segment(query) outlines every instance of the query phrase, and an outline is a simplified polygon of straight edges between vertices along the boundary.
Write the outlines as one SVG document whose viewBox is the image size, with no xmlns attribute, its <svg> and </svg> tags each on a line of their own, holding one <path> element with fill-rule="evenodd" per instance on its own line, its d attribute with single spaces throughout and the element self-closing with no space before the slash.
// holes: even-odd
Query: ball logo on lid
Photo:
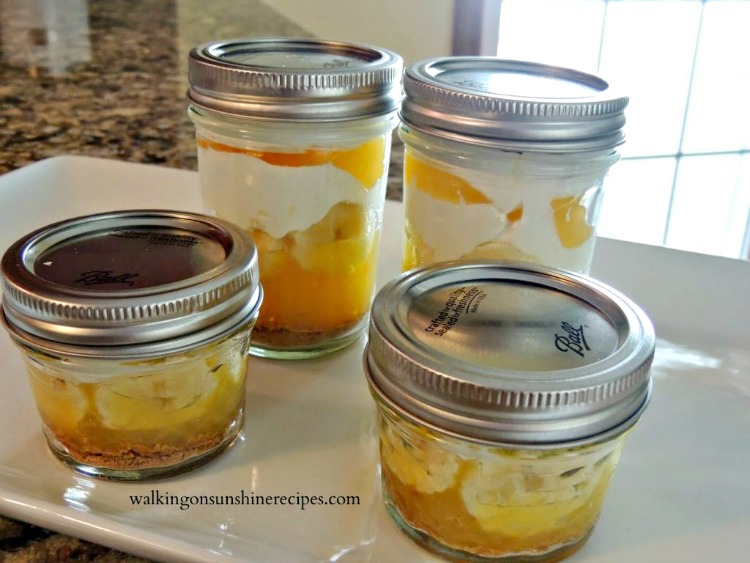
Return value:
<svg viewBox="0 0 750 563">
<path fill-rule="evenodd" d="M 323 64 L 323 68 L 345 68 L 350 66 L 350 61 L 346 59 L 340 58 L 336 58 L 332 60 Z"/>
<path fill-rule="evenodd" d="M 80 278 L 76 279 L 73 283 L 81 283 L 85 285 L 112 284 L 124 284 L 130 286 L 134 285 L 133 278 L 137 277 L 140 274 L 134 273 L 130 273 L 116 274 L 112 271 L 96 270 L 98 271 L 90 271 L 82 273 Z"/>
<path fill-rule="evenodd" d="M 484 83 L 479 81 L 473 80 L 466 80 L 468 79 L 454 82 L 456 85 L 477 90 L 485 91 L 489 91 L 489 87 Z"/>
<path fill-rule="evenodd" d="M 591 350 L 586 340 L 584 333 L 584 326 L 581 325 L 577 328 L 564 320 L 561 324 L 561 329 L 566 333 L 562 335 L 555 332 L 555 347 L 562 352 L 567 352 L 571 351 L 581 357 L 585 357 L 585 352 Z"/>
<path fill-rule="evenodd" d="M 68 238 L 60 244 L 54 244 L 40 251 L 33 267 L 35 274 L 46 280 L 63 286 L 74 287 L 84 286 L 89 289 L 99 291 L 158 287 L 189 279 L 208 272 L 222 264 L 227 259 L 227 249 L 223 247 L 221 242 L 209 236 L 200 236 L 182 229 L 153 226 L 134 226 L 130 228 L 94 230 L 90 233 Z"/>
</svg>

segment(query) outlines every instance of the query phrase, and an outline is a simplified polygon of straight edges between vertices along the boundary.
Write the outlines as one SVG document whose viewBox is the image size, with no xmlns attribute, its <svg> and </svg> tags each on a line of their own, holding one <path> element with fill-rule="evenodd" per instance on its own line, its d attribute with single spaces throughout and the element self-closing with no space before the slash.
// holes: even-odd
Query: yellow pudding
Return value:
<svg viewBox="0 0 750 563">
<path fill-rule="evenodd" d="M 47 437 L 61 450 L 54 452 L 91 467 L 128 471 L 169 467 L 187 459 L 211 452 L 224 443 L 230 444 L 240 429 L 244 404 L 248 331 L 244 330 L 221 341 L 185 353 L 138 361 L 122 361 L 81 358 L 62 362 L 57 358 L 28 351 L 25 357 L 30 383 Z"/>
<path fill-rule="evenodd" d="M 63 463 L 83 474 L 121 480 L 135 480 L 177 474 L 209 461 L 234 442 L 242 427 L 250 335 L 262 302 L 257 249 L 248 234 L 235 225 L 205 215 L 157 210 L 129 210 L 84 216 L 51 225 L 17 240 L 5 256 L 33 255 L 34 259 L 3 260 L 3 299 L 0 319 L 21 352 L 49 448 Z"/>
<path fill-rule="evenodd" d="M 587 209 L 581 202 L 581 196 L 571 196 L 553 199 L 550 203 L 553 213 L 556 230 L 561 243 L 566 248 L 575 248 L 585 243 L 593 235 L 594 229 L 591 224 L 587 222 L 586 217 Z"/>
<path fill-rule="evenodd" d="M 590 535 L 598 518 L 627 434 L 647 407 L 651 395 L 650 367 L 656 342 L 651 324 L 644 312 L 618 292 L 589 277 L 517 262 L 480 261 L 457 264 L 440 264 L 403 273 L 386 284 L 374 298 L 362 367 L 377 408 L 377 428 L 384 499 L 392 519 L 412 540 L 450 560 L 556 561 L 578 549 Z"/>
<path fill-rule="evenodd" d="M 332 208 L 322 221 L 301 232 L 297 232 L 276 240 L 260 230 L 249 231 L 258 246 L 262 281 L 266 291 L 256 331 L 287 330 L 298 333 L 301 342 L 306 334 L 341 331 L 357 323 L 368 311 L 375 278 L 380 229 L 371 227 L 375 220 L 367 218 L 365 210 L 359 204 L 341 203 Z"/>
<path fill-rule="evenodd" d="M 522 178 L 520 174 L 481 172 L 435 161 L 407 146 L 404 164 L 405 227 L 402 266 L 406 270 L 446 260 L 499 259 L 538 263 L 582 271 L 593 250 L 594 230 L 590 209 L 597 199 L 586 195 L 593 187 L 584 180 L 577 183 L 560 181 L 560 185 L 542 178 Z"/>
<path fill-rule="evenodd" d="M 331 149 L 303 149 L 297 152 L 287 152 L 263 151 L 233 146 L 204 138 L 200 136 L 197 141 L 199 147 L 203 149 L 209 149 L 222 152 L 242 154 L 258 159 L 275 166 L 290 167 L 318 166 L 330 163 L 340 169 L 348 172 L 357 179 L 366 189 L 371 187 L 383 176 L 385 163 L 385 141 L 381 138 L 376 138 L 353 148 L 335 150 Z"/>
<path fill-rule="evenodd" d="M 609 443 L 554 450 L 513 450 L 463 443 L 412 424 L 381 410 L 379 416 L 379 434 L 383 482 L 387 501 L 409 527 L 451 549 L 483 557 L 496 558 L 537 555 L 559 550 L 565 553 L 587 537 L 598 519 L 610 479 L 617 463 L 622 445 L 621 437 Z"/>
<path fill-rule="evenodd" d="M 405 153 L 404 168 L 404 177 L 405 185 L 412 186 L 437 199 L 454 203 L 477 204 L 489 204 L 493 203 L 488 197 L 461 177 L 415 156 L 412 151 Z"/>
<path fill-rule="evenodd" d="M 335 148 L 289 148 L 287 152 L 233 146 L 199 135 L 198 144 L 207 193 L 227 193 L 206 201 L 221 217 L 231 220 L 245 228 L 257 245 L 264 301 L 254 332 L 253 345 L 277 350 L 314 348 L 318 343 L 346 337 L 360 328 L 368 312 L 374 287 L 381 226 L 389 138 L 384 135 L 350 146 Z M 238 194 L 241 199 L 230 208 L 226 202 Z"/>
</svg>

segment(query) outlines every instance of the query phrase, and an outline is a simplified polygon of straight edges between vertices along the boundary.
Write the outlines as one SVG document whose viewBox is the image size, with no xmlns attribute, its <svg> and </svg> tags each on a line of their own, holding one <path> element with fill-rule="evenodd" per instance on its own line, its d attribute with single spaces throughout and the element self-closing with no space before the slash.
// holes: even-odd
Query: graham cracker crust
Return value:
<svg viewBox="0 0 750 563">
<path fill-rule="evenodd" d="M 256 325 L 252 332 L 251 343 L 255 345 L 266 345 L 273 348 L 282 349 L 309 349 L 353 335 L 365 323 L 361 319 L 337 329 L 326 331 L 294 331 L 282 328 L 272 329 Z"/>
<path fill-rule="evenodd" d="M 216 448 L 227 439 L 227 434 L 223 432 L 212 436 L 198 435 L 189 440 L 184 446 L 178 447 L 171 445 L 165 445 L 146 446 L 136 443 L 123 443 L 118 447 L 103 451 L 88 451 L 78 448 L 63 436 L 55 436 L 54 441 L 61 446 L 62 451 L 80 463 L 93 467 L 123 471 L 170 467 L 210 451 Z"/>
</svg>

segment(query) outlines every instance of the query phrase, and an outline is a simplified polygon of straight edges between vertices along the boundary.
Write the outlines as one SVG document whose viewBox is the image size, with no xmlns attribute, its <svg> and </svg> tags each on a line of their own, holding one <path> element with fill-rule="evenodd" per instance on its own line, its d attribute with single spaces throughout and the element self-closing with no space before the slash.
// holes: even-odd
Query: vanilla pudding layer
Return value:
<svg viewBox="0 0 750 563">
<path fill-rule="evenodd" d="M 346 145 L 320 147 L 302 146 L 297 148 L 238 146 L 202 130 L 198 136 L 199 167 L 204 204 L 210 212 L 247 230 L 258 246 L 264 301 L 254 333 L 253 343 L 273 347 L 305 347 L 358 328 L 369 310 L 374 284 L 390 148 L 390 132 Z"/>
</svg>

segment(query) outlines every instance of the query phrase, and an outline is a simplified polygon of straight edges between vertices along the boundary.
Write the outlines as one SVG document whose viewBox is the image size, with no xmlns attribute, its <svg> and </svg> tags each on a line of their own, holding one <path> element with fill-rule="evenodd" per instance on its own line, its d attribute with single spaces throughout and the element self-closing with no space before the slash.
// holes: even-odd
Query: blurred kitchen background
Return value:
<svg viewBox="0 0 750 563">
<path fill-rule="evenodd" d="M 187 51 L 195 44 L 219 38 L 272 35 L 307 36 L 372 43 L 398 51 L 408 64 L 423 58 L 454 54 L 478 54 L 539 61 L 598 72 L 631 96 L 623 158 L 609 177 L 601 218 L 601 235 L 731 257 L 747 257 L 750 250 L 750 111 L 750 67 L 746 59 L 750 52 L 750 0 L 379 0 L 215 0 L 0 0 L 0 172 L 55 154 L 84 154 L 195 169 L 191 127 L 184 114 Z M 395 184 L 401 171 L 397 161 L 392 172 Z"/>
</svg>

